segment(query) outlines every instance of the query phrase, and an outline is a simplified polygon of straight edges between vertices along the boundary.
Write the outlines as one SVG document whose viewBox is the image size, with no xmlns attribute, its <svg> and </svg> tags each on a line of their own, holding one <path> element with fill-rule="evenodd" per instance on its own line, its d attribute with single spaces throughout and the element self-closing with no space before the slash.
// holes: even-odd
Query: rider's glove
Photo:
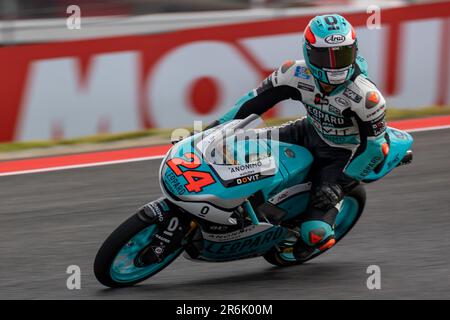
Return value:
<svg viewBox="0 0 450 320">
<path fill-rule="evenodd" d="M 318 209 L 323 210 L 329 210 L 338 204 L 342 200 L 344 193 L 342 187 L 338 184 L 325 183 L 317 187 L 312 197 L 311 202 L 311 206 Z"/>
</svg>

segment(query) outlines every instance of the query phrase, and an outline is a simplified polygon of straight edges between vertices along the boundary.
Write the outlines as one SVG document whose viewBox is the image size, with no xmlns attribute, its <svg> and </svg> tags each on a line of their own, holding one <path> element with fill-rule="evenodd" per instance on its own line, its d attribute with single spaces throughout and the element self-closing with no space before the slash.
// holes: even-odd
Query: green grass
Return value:
<svg viewBox="0 0 450 320">
<path fill-rule="evenodd" d="M 408 110 L 396 109 L 392 108 L 387 110 L 387 117 L 388 121 L 391 120 L 409 119 L 416 118 L 435 116 L 442 115 L 450 115 L 450 106 L 444 107 L 436 106 L 425 108 L 414 110 Z"/>
<path fill-rule="evenodd" d="M 0 144 L 0 152 L 7 152 L 18 151 L 35 148 L 48 148 L 58 146 L 63 146 L 87 144 L 93 144 L 113 142 L 124 140 L 129 140 L 146 137 L 154 136 L 169 139 L 171 131 L 171 129 L 150 129 L 141 131 L 120 133 L 116 134 L 102 134 L 71 139 L 40 141 L 14 142 Z"/>
<path fill-rule="evenodd" d="M 129 132 L 114 134 L 102 134 L 73 139 L 69 139 L 45 141 L 38 141 L 20 142 L 4 143 L 0 144 L 0 152 L 8 152 L 19 151 L 38 148 L 48 148 L 58 146 L 65 146 L 87 144 L 96 144 L 112 142 L 124 140 L 129 140 L 146 137 L 156 137 L 166 139 L 169 141 L 172 129 L 151 129 L 141 131 Z M 442 115 L 450 115 L 450 107 L 442 107 L 435 106 L 414 110 L 405 110 L 392 108 L 388 108 L 387 113 L 387 120 L 394 120 L 407 119 L 424 117 Z M 295 118 L 277 118 L 264 121 L 270 126 L 278 125 Z"/>
</svg>

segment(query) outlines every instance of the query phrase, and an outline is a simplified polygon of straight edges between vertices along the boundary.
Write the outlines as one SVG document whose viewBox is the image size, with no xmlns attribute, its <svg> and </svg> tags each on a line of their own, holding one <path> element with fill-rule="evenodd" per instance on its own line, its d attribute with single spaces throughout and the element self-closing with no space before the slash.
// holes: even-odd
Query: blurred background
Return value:
<svg viewBox="0 0 450 320">
<path fill-rule="evenodd" d="M 3 5 L 1 19 L 11 18 L 20 19 L 48 18 L 63 17 L 66 8 L 70 5 L 76 4 L 82 7 L 86 16 L 117 15 L 136 15 L 169 12 L 193 12 L 219 10 L 239 10 L 257 8 L 281 8 L 304 7 L 314 7 L 326 5 L 340 6 L 341 5 L 359 5 L 364 2 L 371 4 L 398 3 L 418 3 L 438 1 L 440 0 L 388 0 L 370 1 L 348 0 L 121 0 L 80 0 L 76 1 L 66 0 L 38 0 L 34 1 L 26 0 L 2 0 Z"/>
<path fill-rule="evenodd" d="M 2 101 L 0 113 L 0 142 L 14 142 L 38 140 L 59 140 L 101 134 L 142 131 L 157 128 L 173 128 L 192 125 L 195 119 L 207 123 L 217 118 L 229 109 L 239 97 L 258 85 L 266 76 L 288 59 L 302 59 L 301 35 L 309 19 L 318 14 L 336 12 L 345 15 L 356 28 L 362 55 L 368 60 L 370 77 L 387 97 L 390 110 L 428 110 L 446 113 L 449 103 L 449 37 L 450 2 L 425 0 L 382 0 L 378 1 L 332 0 L 321 1 L 305 0 L 69 0 L 0 0 L 0 94 Z M 289 119 L 305 112 L 299 105 L 288 101 L 279 104 L 267 117 Z"/>
</svg>

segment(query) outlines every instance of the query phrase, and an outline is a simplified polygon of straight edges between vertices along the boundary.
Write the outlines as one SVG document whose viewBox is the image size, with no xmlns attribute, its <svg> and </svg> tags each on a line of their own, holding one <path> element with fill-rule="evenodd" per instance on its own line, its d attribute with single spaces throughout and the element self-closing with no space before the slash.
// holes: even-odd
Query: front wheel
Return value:
<svg viewBox="0 0 450 320">
<path fill-rule="evenodd" d="M 335 238 L 337 243 L 353 228 L 361 216 L 364 209 L 366 198 L 365 190 L 363 186 L 359 185 L 350 192 L 344 198 L 339 212 L 336 218 L 335 225 Z M 280 246 L 278 250 L 275 247 L 265 254 L 264 257 L 269 263 L 279 266 L 288 266 L 302 264 L 322 254 L 329 249 L 321 251 L 317 250 L 305 259 L 299 260 L 296 259 L 293 254 L 293 246 L 295 242 L 291 242 L 289 243 L 285 243 Z"/>
<path fill-rule="evenodd" d="M 104 285 L 113 288 L 131 286 L 144 280 L 154 275 L 165 268 L 179 256 L 183 250 L 181 246 L 158 263 L 155 263 L 141 267 L 136 262 L 139 256 L 152 240 L 154 236 L 158 231 L 158 225 L 142 221 L 138 214 L 135 214 L 119 226 L 105 241 L 99 250 L 95 259 L 94 266 L 94 273 L 98 281 Z"/>
</svg>

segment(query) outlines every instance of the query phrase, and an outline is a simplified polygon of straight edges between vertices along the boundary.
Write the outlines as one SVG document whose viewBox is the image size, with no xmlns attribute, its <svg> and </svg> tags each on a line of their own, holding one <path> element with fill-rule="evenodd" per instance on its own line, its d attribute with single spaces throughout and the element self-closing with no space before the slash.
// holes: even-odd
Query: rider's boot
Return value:
<svg viewBox="0 0 450 320">
<path fill-rule="evenodd" d="M 321 251 L 331 248 L 336 242 L 334 228 L 335 220 L 338 213 L 337 205 L 342 200 L 344 193 L 339 184 L 322 183 L 315 188 L 311 195 L 311 200 L 306 213 L 303 217 L 300 226 L 300 236 L 294 246 L 294 255 L 297 259 L 304 260 L 318 249 Z"/>
<path fill-rule="evenodd" d="M 331 225 L 324 221 L 318 220 L 310 220 L 302 223 L 300 229 L 300 236 L 295 245 L 293 253 L 296 258 L 300 260 L 303 260 L 307 258 L 318 249 L 318 250 L 322 251 L 331 248 L 335 243 L 335 236 L 334 229 Z"/>
</svg>

